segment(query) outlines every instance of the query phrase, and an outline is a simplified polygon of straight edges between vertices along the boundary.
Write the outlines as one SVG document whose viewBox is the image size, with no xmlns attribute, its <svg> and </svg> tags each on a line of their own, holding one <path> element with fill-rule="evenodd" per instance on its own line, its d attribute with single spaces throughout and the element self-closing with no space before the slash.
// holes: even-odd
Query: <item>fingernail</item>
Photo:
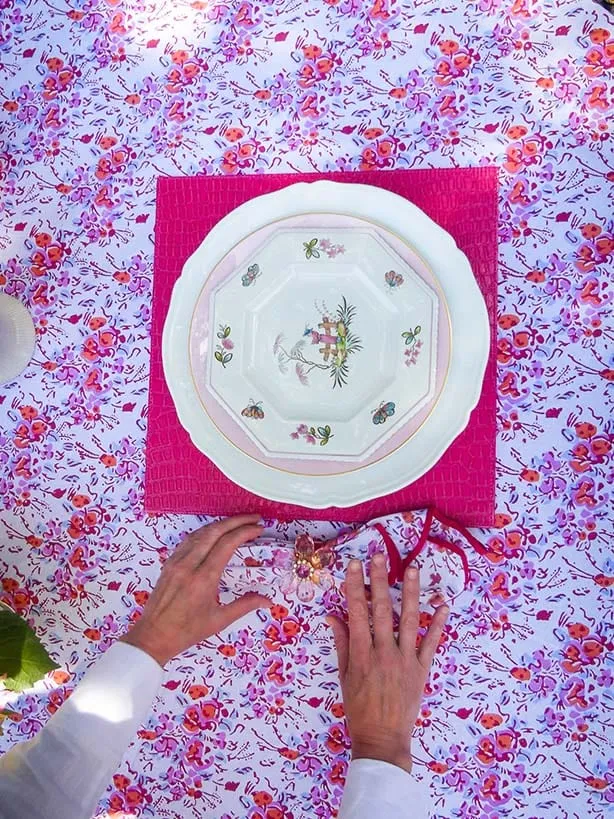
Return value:
<svg viewBox="0 0 614 819">
<path fill-rule="evenodd" d="M 385 561 L 384 555 L 381 553 L 377 553 L 373 556 L 372 561 L 374 565 L 380 567 L 384 565 Z"/>
<path fill-rule="evenodd" d="M 357 559 L 352 559 L 349 563 L 348 570 L 352 572 L 356 572 L 361 570 L 361 562 Z"/>
<path fill-rule="evenodd" d="M 413 580 L 417 578 L 418 576 L 418 570 L 417 568 L 412 566 L 408 570 L 408 578 Z"/>
</svg>

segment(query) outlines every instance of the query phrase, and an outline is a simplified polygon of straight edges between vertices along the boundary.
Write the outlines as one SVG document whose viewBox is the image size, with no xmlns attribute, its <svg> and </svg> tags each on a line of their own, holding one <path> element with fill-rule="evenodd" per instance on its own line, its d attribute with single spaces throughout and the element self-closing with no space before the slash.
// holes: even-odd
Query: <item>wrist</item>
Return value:
<svg viewBox="0 0 614 819">
<path fill-rule="evenodd" d="M 401 768 L 411 774 L 412 766 L 412 759 L 410 747 L 386 742 L 376 742 L 368 741 L 358 741 L 352 743 L 352 759 L 371 759 L 386 762 Z"/>
<path fill-rule="evenodd" d="M 161 641 L 147 634 L 136 625 L 132 629 L 122 636 L 120 640 L 145 652 L 150 656 L 163 668 L 168 661 L 175 655 L 165 648 Z"/>
</svg>

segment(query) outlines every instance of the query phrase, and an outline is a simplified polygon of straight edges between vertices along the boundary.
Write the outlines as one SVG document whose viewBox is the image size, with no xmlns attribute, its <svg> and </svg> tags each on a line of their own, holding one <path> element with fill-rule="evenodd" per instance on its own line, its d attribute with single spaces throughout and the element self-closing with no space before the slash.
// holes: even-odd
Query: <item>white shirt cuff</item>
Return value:
<svg viewBox="0 0 614 819">
<path fill-rule="evenodd" d="M 397 819 L 425 819 L 428 815 L 428 796 L 425 786 L 411 775 L 397 766 L 379 760 L 365 759 L 351 761 L 348 772 L 343 797 L 338 819 L 372 819 L 376 816 L 393 816 Z"/>
<path fill-rule="evenodd" d="M 111 646 L 87 672 L 70 697 L 33 739 L 15 746 L 0 759 L 0 816 L 4 819 L 86 819 L 91 816 L 137 729 L 147 716 L 163 675 L 163 670 L 148 654 L 128 644 L 117 642 Z"/>
</svg>

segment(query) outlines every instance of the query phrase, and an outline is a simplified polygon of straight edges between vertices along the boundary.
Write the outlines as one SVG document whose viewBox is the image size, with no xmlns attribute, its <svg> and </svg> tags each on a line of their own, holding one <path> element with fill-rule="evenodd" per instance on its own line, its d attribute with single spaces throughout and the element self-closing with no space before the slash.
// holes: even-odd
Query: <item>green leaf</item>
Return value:
<svg viewBox="0 0 614 819">
<path fill-rule="evenodd" d="M 216 351 L 214 355 L 215 358 L 218 362 L 223 363 L 223 356 L 221 352 L 220 351 Z"/>
<path fill-rule="evenodd" d="M 231 331 L 231 327 L 230 326 L 226 326 L 223 331 L 223 337 L 226 338 L 230 335 Z"/>
<path fill-rule="evenodd" d="M 414 329 L 414 335 L 416 335 L 416 336 L 420 334 L 421 330 L 422 329 L 420 325 L 417 325 Z"/>
<path fill-rule="evenodd" d="M 316 250 L 316 246 L 318 242 L 318 238 L 314 238 L 308 242 L 304 242 L 303 245 L 305 253 L 307 259 L 314 257 L 319 258 L 320 254 L 318 250 Z"/>
<path fill-rule="evenodd" d="M 316 431 L 314 426 L 310 427 L 309 432 L 312 436 L 314 436 L 316 435 Z"/>
<path fill-rule="evenodd" d="M 323 446 L 327 444 L 329 439 L 327 438 L 322 438 L 320 442 L 320 445 Z"/>
<path fill-rule="evenodd" d="M 47 652 L 24 619 L 13 612 L 3 608 L 0 612 L 0 676 L 4 677 L 3 682 L 6 689 L 18 692 L 30 687 L 50 671 L 59 667 L 52 661 Z"/>
</svg>

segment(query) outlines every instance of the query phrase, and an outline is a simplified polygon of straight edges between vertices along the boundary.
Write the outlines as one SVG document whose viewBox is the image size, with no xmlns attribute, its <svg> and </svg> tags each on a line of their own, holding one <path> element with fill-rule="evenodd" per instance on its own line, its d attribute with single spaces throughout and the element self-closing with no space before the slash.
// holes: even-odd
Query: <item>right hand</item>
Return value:
<svg viewBox="0 0 614 819">
<path fill-rule="evenodd" d="M 352 757 L 383 760 L 411 772 L 411 733 L 416 721 L 425 684 L 449 611 L 448 606 L 440 606 L 435 611 L 427 632 L 416 649 L 419 620 L 419 572 L 414 566 L 405 571 L 398 641 L 394 636 L 392 605 L 388 585 L 385 558 L 379 553 L 372 558 L 371 567 L 372 633 L 369 622 L 369 614 L 361 562 L 355 559 L 350 561 L 346 575 L 345 591 L 348 609 L 348 626 L 332 614 L 326 619 L 333 631 L 338 658 L 341 686 L 347 723 L 352 745 Z"/>
</svg>

